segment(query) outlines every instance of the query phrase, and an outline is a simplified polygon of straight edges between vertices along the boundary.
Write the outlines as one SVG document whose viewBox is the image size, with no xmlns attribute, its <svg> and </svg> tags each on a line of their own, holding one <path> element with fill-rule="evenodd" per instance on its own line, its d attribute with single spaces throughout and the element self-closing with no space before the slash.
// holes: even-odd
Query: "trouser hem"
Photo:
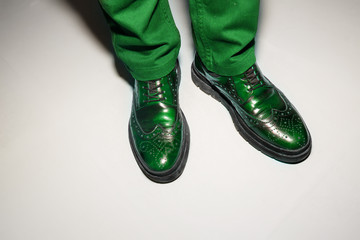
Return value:
<svg viewBox="0 0 360 240">
<path fill-rule="evenodd" d="M 176 64 L 176 58 L 175 58 L 166 63 L 161 66 L 157 67 L 141 68 L 133 69 L 129 69 L 130 72 L 134 79 L 141 81 L 145 81 L 158 79 L 166 75 L 171 72 L 174 68 Z"/>
<path fill-rule="evenodd" d="M 217 60 L 213 58 L 211 66 L 207 67 L 206 62 L 203 62 L 206 68 L 211 71 L 219 75 L 226 76 L 233 76 L 238 75 L 243 73 L 253 65 L 256 61 L 255 52 L 254 47 L 253 47 L 247 51 L 240 56 L 236 56 L 239 58 L 237 60 L 232 63 L 230 63 L 227 61 L 221 63 L 216 61 Z"/>
</svg>

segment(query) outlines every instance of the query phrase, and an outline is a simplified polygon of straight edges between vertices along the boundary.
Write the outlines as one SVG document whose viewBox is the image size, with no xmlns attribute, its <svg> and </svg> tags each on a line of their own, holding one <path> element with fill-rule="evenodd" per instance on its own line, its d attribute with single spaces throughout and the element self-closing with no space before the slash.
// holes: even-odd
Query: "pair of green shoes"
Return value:
<svg viewBox="0 0 360 240">
<path fill-rule="evenodd" d="M 282 92 L 273 85 L 261 72 L 256 63 L 242 74 L 235 76 L 221 76 L 207 70 L 197 55 L 192 66 L 192 78 L 194 83 L 203 91 L 222 103 L 227 108 L 238 131 L 252 146 L 271 157 L 285 163 L 298 163 L 304 160 L 309 156 L 311 149 L 311 139 L 310 134 L 304 122 L 298 112 Z M 178 94 L 180 79 L 180 69 L 177 63 L 175 68 L 167 75 L 159 79 L 148 81 L 135 81 L 132 111 L 129 126 L 129 139 L 135 157 L 139 166 L 143 172 L 150 180 L 160 183 L 167 183 L 173 181 L 179 177 L 183 171 L 187 160 L 190 142 L 189 128 L 184 115 L 179 106 Z"/>
</svg>

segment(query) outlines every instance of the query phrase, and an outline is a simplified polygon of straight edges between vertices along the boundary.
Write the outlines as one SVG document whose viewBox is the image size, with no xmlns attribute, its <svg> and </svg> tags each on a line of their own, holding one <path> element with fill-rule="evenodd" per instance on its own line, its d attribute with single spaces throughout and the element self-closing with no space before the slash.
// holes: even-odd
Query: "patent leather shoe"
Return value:
<svg viewBox="0 0 360 240">
<path fill-rule="evenodd" d="M 230 114 L 237 130 L 247 141 L 257 149 L 269 156 L 280 161 L 288 163 L 297 163 L 306 159 L 309 155 L 311 151 L 311 136 L 303 120 L 298 112 L 295 108 L 280 90 L 275 87 L 262 73 L 256 63 L 242 74 L 235 76 L 221 76 L 206 69 L 197 54 L 192 65 L 192 78 L 194 83 L 203 91 L 222 103 L 226 107 Z"/>
<path fill-rule="evenodd" d="M 141 81 L 135 80 L 132 109 L 129 125 L 129 138 L 131 147 L 138 164 L 143 173 L 151 180 L 160 183 L 167 183 L 173 181 L 179 177 L 183 171 L 188 157 L 190 139 L 189 128 L 184 115 L 179 106 L 178 94 L 180 78 L 180 70 L 178 62 L 176 66 L 169 74 L 161 78 L 149 81 Z"/>
</svg>

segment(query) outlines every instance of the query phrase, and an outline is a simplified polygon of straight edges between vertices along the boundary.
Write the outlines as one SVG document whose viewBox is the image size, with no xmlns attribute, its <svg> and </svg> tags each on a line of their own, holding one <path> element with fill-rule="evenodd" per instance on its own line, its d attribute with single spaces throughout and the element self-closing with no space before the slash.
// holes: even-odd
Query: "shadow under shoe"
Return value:
<svg viewBox="0 0 360 240">
<path fill-rule="evenodd" d="M 187 159 L 189 149 L 190 137 L 188 124 L 178 104 L 178 94 L 180 78 L 180 70 L 178 65 L 167 75 L 159 79 L 148 81 L 135 81 L 132 111 L 129 126 L 129 137 L 131 146 L 135 157 L 139 166 L 143 172 L 150 180 L 161 183 L 171 182 L 180 176 L 184 169 Z"/>
</svg>

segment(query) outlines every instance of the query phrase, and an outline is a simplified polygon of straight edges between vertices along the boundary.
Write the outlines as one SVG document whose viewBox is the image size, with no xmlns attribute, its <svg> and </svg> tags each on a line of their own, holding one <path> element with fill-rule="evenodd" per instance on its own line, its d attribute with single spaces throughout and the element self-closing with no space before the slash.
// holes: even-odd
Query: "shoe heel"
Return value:
<svg viewBox="0 0 360 240">
<path fill-rule="evenodd" d="M 192 79 L 195 85 L 198 87 L 207 94 L 210 95 L 213 91 L 212 89 L 208 84 L 204 83 L 204 81 L 200 79 L 195 72 L 194 67 L 192 67 L 192 69 L 191 73 Z"/>
<path fill-rule="evenodd" d="M 192 66 L 191 71 L 192 79 L 195 85 L 201 90 L 208 95 L 209 95 L 216 100 L 221 103 L 227 108 L 228 108 L 228 105 L 225 100 L 224 102 L 222 98 L 211 86 L 210 83 L 207 83 L 207 80 L 203 80 L 195 71 L 196 71 L 194 66 Z"/>
</svg>

